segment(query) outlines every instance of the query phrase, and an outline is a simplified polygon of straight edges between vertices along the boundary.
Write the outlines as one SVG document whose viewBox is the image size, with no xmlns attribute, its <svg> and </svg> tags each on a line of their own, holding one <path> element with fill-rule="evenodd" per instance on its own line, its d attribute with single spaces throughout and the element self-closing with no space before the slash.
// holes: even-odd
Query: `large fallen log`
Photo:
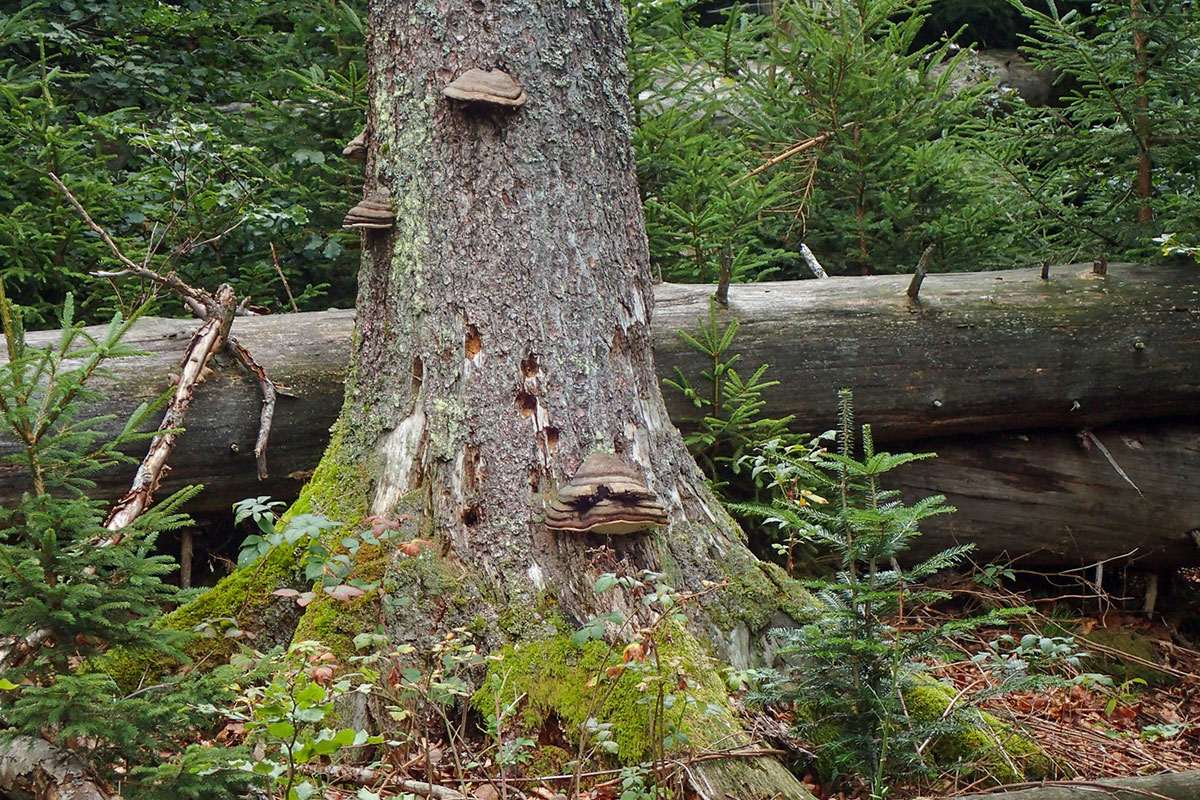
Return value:
<svg viewBox="0 0 1200 800">
<path fill-rule="evenodd" d="M 1014 791 L 1000 791 L 962 796 L 960 800 L 1141 800 L 1151 797 L 1160 800 L 1192 800 L 1200 796 L 1200 770 L 1116 779 L 1104 779 L 1095 781 L 1051 782 Z"/>
<path fill-rule="evenodd" d="M 936 459 L 914 463 L 897 471 L 893 485 L 911 498 L 941 493 L 958 512 L 926 521 L 912 554 L 923 556 L 957 542 L 975 542 L 974 560 L 983 563 L 1017 559 L 1020 565 L 1078 566 L 1113 557 L 1148 570 L 1200 563 L 1200 493 L 1195 476 L 1200 475 L 1200 417 L 1151 423 L 1129 423 L 1082 433 L 1071 431 L 1036 431 L 918 442 L 912 448 L 939 453 Z"/>
<path fill-rule="evenodd" d="M 1194 413 L 1200 402 L 1200 277 L 1193 268 L 1113 266 L 1104 278 L 1087 268 L 1057 268 L 1046 282 L 1034 271 L 932 275 L 924 282 L 919 305 L 907 300 L 905 275 L 732 286 L 722 320 L 737 319 L 743 326 L 735 345 L 747 367 L 767 362 L 781 384 L 768 394 L 768 414 L 795 414 L 800 431 L 831 428 L 836 388 L 854 386 L 859 420 L 873 422 L 879 440 L 1058 426 L 1079 429 L 1115 420 Z M 979 556 L 1042 548 L 1046 562 L 1076 563 L 1126 552 L 1110 547 L 1137 531 L 1143 558 L 1172 558 L 1186 551 L 1187 509 L 1200 507 L 1200 491 L 1181 480 L 1140 480 L 1146 501 L 1126 485 L 1099 454 L 1083 450 L 1073 433 L 1035 434 L 1031 447 L 1009 437 L 938 443 L 943 456 L 910 480 L 912 488 L 946 492 L 963 511 L 932 529 L 927 541 L 935 545 L 952 535 L 984 542 Z M 237 319 L 233 331 L 292 396 L 280 396 L 268 458 L 270 478 L 257 482 L 253 454 L 260 400 L 255 383 L 232 363 L 219 367 L 201 388 L 165 488 L 203 482 L 208 487 L 193 507 L 197 511 L 227 509 L 231 501 L 256 494 L 290 499 L 318 459 L 339 406 L 353 320 L 350 310 Z M 116 363 L 106 399 L 95 411 L 123 417 L 137 403 L 167 390 L 194 321 L 147 319 L 136 325 L 131 341 L 150 355 Z M 656 292 L 656 352 L 661 373 L 696 376 L 707 364 L 678 339 L 678 330 L 693 330 L 705 317 L 713 286 L 661 285 Z M 1112 447 L 1119 461 L 1142 457 L 1131 473 L 1152 469 L 1197 427 L 1153 427 L 1153 445 L 1134 454 Z M 668 389 L 671 417 L 684 428 L 694 423 L 696 410 Z M 19 466 L 0 473 L 0 502 L 11 499 L 22 484 Z M 1184 448 L 1176 475 L 1197 474 L 1198 456 Z M 128 477 L 103 478 L 97 494 L 116 496 Z M 1057 540 L 1065 535 L 1081 543 L 1077 549 L 1065 548 Z M 0 452 L 11 451 L 12 443 L 0 441 Z"/>
</svg>

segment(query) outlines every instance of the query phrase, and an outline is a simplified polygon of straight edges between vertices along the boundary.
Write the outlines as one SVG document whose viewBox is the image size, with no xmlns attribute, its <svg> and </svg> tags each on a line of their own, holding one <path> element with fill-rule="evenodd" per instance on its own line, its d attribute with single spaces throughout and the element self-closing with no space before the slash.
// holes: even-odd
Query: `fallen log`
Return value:
<svg viewBox="0 0 1200 800">
<path fill-rule="evenodd" d="M 1157 423 L 1142 430 L 1151 444 L 1134 453 L 1109 445 L 1146 494 L 1140 498 L 1098 454 L 1083 449 L 1074 432 L 1113 420 L 1194 413 L 1200 402 L 1200 280 L 1194 268 L 1112 266 L 1103 279 L 1080 267 L 1056 267 L 1045 282 L 1036 270 L 928 276 L 917 304 L 909 301 L 907 275 L 732 286 L 722 320 L 738 319 L 743 327 L 734 345 L 746 367 L 768 362 L 781 385 L 768 394 L 767 414 L 796 414 L 798 430 L 831 428 L 836 388 L 854 386 L 859 420 L 872 421 L 879 441 L 1069 425 L 1070 432 L 949 440 L 913 447 L 941 450 L 942 456 L 904 479 L 912 491 L 948 493 L 961 512 L 936 521 L 925 541 L 935 547 L 956 537 L 981 543 L 979 559 L 1042 548 L 1045 563 L 1079 564 L 1129 551 L 1134 531 L 1145 563 L 1195 555 L 1187 546 L 1188 509 L 1200 508 L 1200 490 L 1181 479 L 1200 470 L 1200 457 L 1182 443 L 1196 440 L 1196 422 Z M 192 505 L 194 512 L 225 511 L 234 500 L 257 495 L 292 498 L 319 457 L 339 407 L 354 312 L 331 311 L 237 319 L 233 330 L 281 386 L 265 481 L 256 480 L 254 450 L 261 401 L 256 384 L 231 362 L 220 365 L 201 387 L 164 489 L 202 482 L 208 488 Z M 98 412 L 123 418 L 136 404 L 166 391 L 196 322 L 148 318 L 138 323 L 129 341 L 150 355 L 117 363 Z M 661 373 L 695 376 L 707 365 L 676 336 L 704 320 L 713 286 L 661 285 L 656 292 L 656 352 Z M 19 492 L 24 471 L 5 465 L 0 468 L 0 503 Z M 696 410 L 668 389 L 671 416 L 683 428 L 695 424 Z M 101 477 L 98 496 L 116 497 L 127 478 L 125 474 Z M 1171 474 L 1159 475 L 1160 464 L 1174 464 Z M 12 443 L 0 441 L 0 452 L 11 452 Z"/>
<path fill-rule="evenodd" d="M 1093 781 L 1057 781 L 1028 786 L 1014 791 L 1000 791 L 962 796 L 960 800 L 1058 800 L 1144 800 L 1151 797 L 1160 800 L 1192 800 L 1200 796 L 1200 771 L 1183 772 L 1115 779 L 1104 779 Z"/>
<path fill-rule="evenodd" d="M 938 453 L 938 458 L 911 464 L 896 471 L 891 485 L 902 490 L 908 499 L 943 493 L 958 512 L 928 520 L 922 527 L 926 534 L 914 542 L 913 556 L 927 555 L 958 542 L 976 544 L 972 558 L 980 564 L 1018 559 L 1018 565 L 1078 566 L 1123 555 L 1119 562 L 1150 570 L 1200 563 L 1200 493 L 1194 477 L 1200 473 L 1200 417 L 1167 421 L 1128 423 L 1092 431 L 1040 431 L 921 441 L 910 448 Z"/>
</svg>

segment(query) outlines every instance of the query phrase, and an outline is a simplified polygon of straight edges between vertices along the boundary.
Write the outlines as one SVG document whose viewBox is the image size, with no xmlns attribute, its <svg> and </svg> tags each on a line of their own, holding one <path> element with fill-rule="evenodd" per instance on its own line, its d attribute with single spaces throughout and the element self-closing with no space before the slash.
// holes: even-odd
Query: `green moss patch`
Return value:
<svg viewBox="0 0 1200 800">
<path fill-rule="evenodd" d="M 989 713 L 980 711 L 966 711 L 977 715 L 980 724 L 961 728 L 937 737 L 932 743 L 932 756 L 944 767 L 959 764 L 967 765 L 969 775 L 989 777 L 1000 783 L 1015 782 L 1046 777 L 1052 772 L 1052 762 L 1035 743 L 1016 732 L 1012 726 Z M 934 724 L 943 719 L 957 692 L 949 686 L 928 678 L 904 693 L 906 709 L 914 719 L 924 724 Z"/>
<path fill-rule="evenodd" d="M 657 662 L 651 657 L 632 667 L 622 667 L 620 649 L 596 640 L 577 646 L 566 633 L 504 647 L 489 667 L 484 685 L 472 698 L 473 706 L 494 722 L 498 709 L 506 709 L 516 702 L 519 727 L 532 734 L 553 723 L 561 724 L 567 736 L 576 740 L 589 717 L 610 725 L 617 756 L 622 763 L 638 763 L 655 754 L 658 734 L 677 728 L 687 739 L 673 738 L 674 747 L 732 746 L 744 739 L 715 666 L 696 639 L 680 627 L 663 630 L 658 639 Z M 673 697 L 660 716 L 657 711 L 659 687 Z M 681 677 L 686 688 L 680 690 Z"/>
<path fill-rule="evenodd" d="M 1128 628 L 1096 628 L 1084 636 L 1077 637 L 1077 645 L 1091 654 L 1082 661 L 1082 666 L 1085 671 L 1100 673 L 1111 676 L 1119 683 L 1140 679 L 1150 686 L 1163 686 L 1177 682 L 1173 676 L 1146 664 L 1141 661 L 1157 662 L 1162 658 L 1153 641 Z M 1113 654 L 1099 652 L 1091 647 L 1094 643 L 1132 657 L 1128 658 Z"/>
</svg>

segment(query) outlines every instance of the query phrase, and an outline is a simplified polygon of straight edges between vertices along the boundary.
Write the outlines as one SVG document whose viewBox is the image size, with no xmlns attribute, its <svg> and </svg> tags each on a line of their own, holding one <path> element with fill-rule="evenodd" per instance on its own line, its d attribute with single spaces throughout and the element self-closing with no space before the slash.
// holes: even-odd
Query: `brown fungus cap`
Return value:
<svg viewBox="0 0 1200 800">
<path fill-rule="evenodd" d="M 500 70 L 485 71 L 477 68 L 471 68 L 455 79 L 443 89 L 443 95 L 449 98 L 466 102 L 487 103 L 504 107 L 517 108 L 525 104 L 527 96 L 520 84 L 511 76 Z"/>
<path fill-rule="evenodd" d="M 342 224 L 342 228 L 353 229 L 389 229 L 394 226 L 395 218 L 389 195 L 386 191 L 378 190 L 361 201 L 347 213 Z"/>
<path fill-rule="evenodd" d="M 353 160 L 365 160 L 367 152 L 366 133 L 365 129 L 347 143 L 342 152 L 343 156 Z"/>
<path fill-rule="evenodd" d="M 604 452 L 593 452 L 587 458 L 570 481 L 546 507 L 545 524 L 551 530 L 617 535 L 641 532 L 667 523 L 666 512 L 656 496 L 647 486 L 639 470 L 626 460 Z"/>
</svg>

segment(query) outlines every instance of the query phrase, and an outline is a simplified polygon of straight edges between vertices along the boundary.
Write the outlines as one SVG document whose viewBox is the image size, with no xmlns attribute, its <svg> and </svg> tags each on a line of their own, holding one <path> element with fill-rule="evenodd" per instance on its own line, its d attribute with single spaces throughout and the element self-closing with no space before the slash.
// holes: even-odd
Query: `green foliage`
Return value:
<svg viewBox="0 0 1200 800">
<path fill-rule="evenodd" d="M 365 100 L 361 18 L 354 5 L 313 1 L 283 4 L 221 2 L 175 6 L 148 1 L 58 0 L 0 17 L 0 264 L 14 296 L 45 319 L 70 288 L 78 292 L 88 316 L 103 316 L 112 308 L 130 309 L 154 294 L 150 287 L 116 286 L 86 276 L 113 261 L 105 246 L 85 228 L 44 177 L 55 171 L 131 257 L 161 271 L 175 269 L 190 281 L 211 288 L 226 281 L 261 305 L 278 308 L 290 305 L 281 270 L 301 308 L 353 302 L 357 237 L 339 230 L 340 219 L 359 182 L 358 167 L 339 156 L 342 144 L 360 130 Z M 162 297 L 159 309 L 180 312 L 174 298 Z"/>
<path fill-rule="evenodd" d="M 333 659 L 317 642 L 298 642 L 282 657 L 237 656 L 230 662 L 235 666 L 263 671 L 271 676 L 268 683 L 247 686 L 236 702 L 236 710 L 225 709 L 225 714 L 244 724 L 253 758 L 232 764 L 251 774 L 265 779 L 269 797 L 285 800 L 307 800 L 323 796 L 318 779 L 305 771 L 305 767 L 319 764 L 355 749 L 382 743 L 382 738 L 354 728 L 336 727 L 336 702 L 356 692 L 370 692 L 370 685 L 360 683 L 355 687 L 349 674 L 333 680 L 331 667 L 321 667 Z"/>
<path fill-rule="evenodd" d="M 244 568 L 257 562 L 278 547 L 299 548 L 299 562 L 306 580 L 315 582 L 325 595 L 340 601 L 354 600 L 374 590 L 377 584 L 373 581 L 350 577 L 356 565 L 356 559 L 364 548 L 377 548 L 400 537 L 405 530 L 406 518 L 401 519 L 373 516 L 363 519 L 364 529 L 344 532 L 342 536 L 332 542 L 329 533 L 343 529 L 344 524 L 317 514 L 304 513 L 289 515 L 282 527 L 278 526 L 277 512 L 286 504 L 262 496 L 238 501 L 233 507 L 235 525 L 251 520 L 259 531 L 244 538 L 239 552 L 238 566 Z M 277 595 L 296 597 L 303 606 L 314 600 L 315 591 L 276 590 Z M 424 540 L 411 539 L 407 546 L 417 548 L 411 554 L 416 555 L 425 544 Z"/>
<path fill-rule="evenodd" d="M 1028 4 L 1012 0 L 1032 24 L 1024 46 L 1035 66 L 1053 71 L 1070 90 L 1061 108 L 1050 114 L 1018 104 L 1012 116 L 998 123 L 988 144 L 990 157 L 1044 210 L 1041 231 L 1047 242 L 1047 257 L 1092 257 L 1098 253 L 1124 258 L 1149 258 L 1159 254 L 1155 235 L 1169 236 L 1175 246 L 1195 244 L 1200 218 L 1194 159 L 1200 144 L 1200 7 L 1175 0 L 1145 0 L 1134 3 L 1106 0 L 1085 4 Z M 1150 167 L 1151 195 L 1142 198 L 1136 178 L 1143 155 Z M 1150 221 L 1139 220 L 1139 211 L 1153 215 Z"/>
<path fill-rule="evenodd" d="M 784 0 L 770 18 L 731 8 L 720 26 L 706 27 L 678 4 L 635 4 L 631 18 L 633 90 L 640 129 L 635 137 L 653 261 L 668 280 L 715 280 L 725 258 L 735 280 L 806 276 L 795 253 L 805 241 L 832 272 L 909 271 L 929 244 L 937 245 L 937 260 L 946 265 L 1010 265 L 1031 257 L 1024 217 L 1035 207 L 971 145 L 991 98 L 989 85 L 950 91 L 950 81 L 967 53 L 953 53 L 949 39 L 919 44 L 932 3 L 916 0 L 815 3 Z"/>
<path fill-rule="evenodd" d="M 97 396 L 92 382 L 105 373 L 105 361 L 134 352 L 120 342 L 130 323 L 117 316 L 99 338 L 89 337 L 75 319 L 69 296 L 60 316 L 58 341 L 46 346 L 32 346 L 25 340 L 20 309 L 9 303 L 0 284 L 0 314 L 9 360 L 0 365 L 0 404 L 5 436 L 21 446 L 4 461 L 29 475 L 30 487 L 16 502 L 0 509 L 0 635 L 7 644 L 0 672 L 0 735 L 26 735 L 68 745 L 102 777 L 113 778 L 115 768 L 158 763 L 162 750 L 180 748 L 196 726 L 187 709 L 189 703 L 206 702 L 223 694 L 223 680 L 205 675 L 171 677 L 128 694 L 106 673 L 94 668 L 108 648 L 121 647 L 180 657 L 181 635 L 155 626 L 164 608 L 176 599 L 177 589 L 161 580 L 176 567 L 170 558 L 153 554 L 157 536 L 190 523 L 177 509 L 198 490 L 186 489 L 161 503 L 116 534 L 105 526 L 105 505 L 85 496 L 99 470 L 130 460 L 117 449 L 146 438 L 136 430 L 150 409 L 143 406 L 113 441 L 102 439 L 95 431 L 101 421 L 81 416 L 82 405 Z"/>
<path fill-rule="evenodd" d="M 912 633 L 890 623 L 904 606 L 938 599 L 939 593 L 922 590 L 918 582 L 956 563 L 971 546 L 950 548 L 904 571 L 895 560 L 918 534 L 922 520 L 952 511 L 940 496 L 925 498 L 910 505 L 902 503 L 897 492 L 882 489 L 881 482 L 891 470 L 933 454 L 892 454 L 875 451 L 869 425 L 862 426 L 860 457 L 850 391 L 840 393 L 836 449 L 798 457 L 774 443 L 747 459 L 754 474 L 766 477 L 777 498 L 771 505 L 741 504 L 738 510 L 761 517 L 798 538 L 834 552 L 842 565 L 835 579 L 812 582 L 819 605 L 819 617 L 798 629 L 778 631 L 779 652 L 788 666 L 784 672 L 771 674 L 757 696 L 761 699 L 790 702 L 797 708 L 799 734 L 819 745 L 819 757 L 827 772 L 836 775 L 855 774 L 864 776 L 876 794 L 882 794 L 890 777 L 924 771 L 930 766 L 923 751 L 929 741 L 978 722 L 977 712 L 966 702 L 942 717 L 922 721 L 909 714 L 904 697 L 924 679 L 920 660 L 933 656 L 943 638 L 1004 618 L 999 613 Z"/>
<path fill-rule="evenodd" d="M 793 417 L 771 418 L 761 415 L 765 405 L 764 392 L 780 382 L 764 379 L 769 365 L 760 365 L 744 379 L 735 368 L 742 357 L 731 350 L 740 325 L 735 319 L 722 326 L 716 301 L 710 301 L 708 319 L 694 334 L 681 330 L 680 337 L 687 345 L 706 359 L 710 365 L 699 377 L 701 384 L 698 388 L 678 367 L 674 379 L 663 379 L 666 385 L 682 393 L 703 415 L 698 428 L 684 437 L 690 451 L 709 477 L 719 485 L 739 474 L 741 458 L 748 452 L 768 441 L 795 443 L 799 437 L 789 434 L 788 429 Z"/>
</svg>

